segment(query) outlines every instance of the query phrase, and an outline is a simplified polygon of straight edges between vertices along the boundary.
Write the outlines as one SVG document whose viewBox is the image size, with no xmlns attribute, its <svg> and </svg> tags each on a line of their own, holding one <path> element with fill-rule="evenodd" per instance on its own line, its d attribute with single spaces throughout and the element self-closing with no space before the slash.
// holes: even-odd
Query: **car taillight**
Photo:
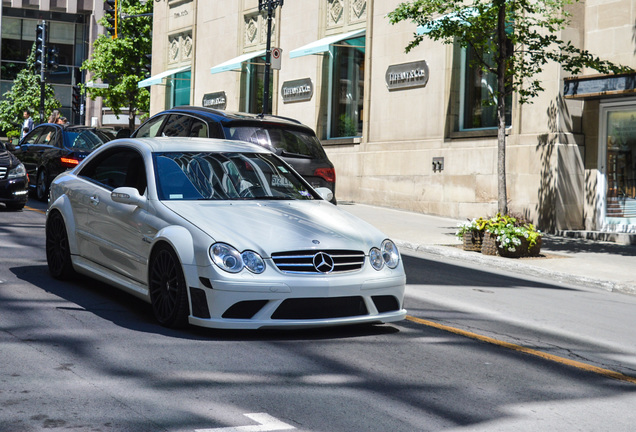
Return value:
<svg viewBox="0 0 636 432">
<path fill-rule="evenodd" d="M 315 170 L 314 175 L 322 178 L 326 181 L 330 183 L 335 183 L 336 177 L 335 169 L 333 168 L 319 168 Z"/>
<path fill-rule="evenodd" d="M 60 159 L 62 166 L 66 167 L 67 168 L 73 168 L 79 164 L 80 162 L 78 159 L 69 157 L 61 157 Z"/>
</svg>

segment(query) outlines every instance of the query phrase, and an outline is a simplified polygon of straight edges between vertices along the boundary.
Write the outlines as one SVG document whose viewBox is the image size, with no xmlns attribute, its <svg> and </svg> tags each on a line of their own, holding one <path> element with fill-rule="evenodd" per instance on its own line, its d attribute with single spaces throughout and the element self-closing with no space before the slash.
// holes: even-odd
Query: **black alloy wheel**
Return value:
<svg viewBox="0 0 636 432">
<path fill-rule="evenodd" d="M 173 328 L 178 328 L 186 326 L 188 322 L 189 307 L 184 274 L 179 260 L 176 254 L 170 246 L 162 243 L 153 252 L 150 260 L 149 273 L 149 289 L 152 307 L 155 317 L 162 326 Z"/>
<path fill-rule="evenodd" d="M 57 211 L 52 211 L 48 217 L 46 223 L 46 239 L 45 243 L 47 262 L 50 274 L 56 279 L 63 280 L 71 279 L 75 274 L 72 264 L 69 243 L 65 224 L 62 215 Z"/>
<path fill-rule="evenodd" d="M 39 201 L 46 201 L 48 197 L 48 186 L 46 183 L 46 179 L 47 177 L 45 169 L 41 169 L 38 173 L 37 177 L 36 188 L 36 196 Z"/>
</svg>

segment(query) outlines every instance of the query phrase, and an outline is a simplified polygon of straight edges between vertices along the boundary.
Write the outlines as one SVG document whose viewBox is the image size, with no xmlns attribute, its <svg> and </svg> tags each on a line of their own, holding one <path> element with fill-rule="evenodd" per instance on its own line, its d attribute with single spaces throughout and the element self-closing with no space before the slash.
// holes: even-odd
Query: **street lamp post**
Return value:
<svg viewBox="0 0 636 432">
<path fill-rule="evenodd" d="M 274 9 L 279 6 L 282 7 L 284 0 L 259 0 L 259 12 L 260 12 L 267 8 L 267 31 L 266 54 L 265 74 L 264 81 L 264 90 L 262 107 L 262 114 L 269 114 L 269 88 L 271 64 L 271 37 L 272 17 Z"/>
</svg>

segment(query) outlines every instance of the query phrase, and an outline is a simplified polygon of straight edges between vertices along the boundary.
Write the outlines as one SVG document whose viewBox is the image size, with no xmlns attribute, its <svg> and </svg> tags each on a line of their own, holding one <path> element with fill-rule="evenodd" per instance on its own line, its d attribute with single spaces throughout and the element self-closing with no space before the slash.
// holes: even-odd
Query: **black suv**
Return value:
<svg viewBox="0 0 636 432">
<path fill-rule="evenodd" d="M 314 187 L 328 187 L 334 194 L 333 202 L 335 205 L 335 170 L 313 130 L 295 120 L 278 116 L 228 112 L 203 107 L 181 106 L 158 113 L 140 126 L 131 136 L 139 138 L 163 136 L 204 137 L 246 141 L 263 146 L 276 154 L 288 163 Z"/>
</svg>

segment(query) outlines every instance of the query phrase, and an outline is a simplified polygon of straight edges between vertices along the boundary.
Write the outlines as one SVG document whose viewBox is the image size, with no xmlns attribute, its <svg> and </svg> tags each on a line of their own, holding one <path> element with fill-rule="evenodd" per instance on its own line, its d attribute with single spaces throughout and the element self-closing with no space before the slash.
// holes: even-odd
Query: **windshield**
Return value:
<svg viewBox="0 0 636 432">
<path fill-rule="evenodd" d="M 66 142 L 69 143 L 68 147 L 72 149 L 81 150 L 86 150 L 91 151 L 108 141 L 109 141 L 108 135 L 102 134 L 97 135 L 96 131 L 86 130 L 81 131 L 69 131 L 65 132 L 66 136 Z"/>
<path fill-rule="evenodd" d="M 268 127 L 248 125 L 244 126 L 232 126 L 225 129 L 227 137 L 233 140 L 240 140 L 249 142 L 260 145 L 279 155 L 291 157 L 300 157 L 325 159 L 326 155 L 318 139 L 313 135 L 302 131 L 277 127 Z"/>
<path fill-rule="evenodd" d="M 210 152 L 196 153 L 171 152 L 153 154 L 158 195 L 160 200 L 258 200 L 262 199 L 277 200 L 304 200 L 319 199 L 302 180 L 299 176 L 289 170 L 287 165 L 271 154 L 249 153 L 214 153 Z"/>
</svg>

